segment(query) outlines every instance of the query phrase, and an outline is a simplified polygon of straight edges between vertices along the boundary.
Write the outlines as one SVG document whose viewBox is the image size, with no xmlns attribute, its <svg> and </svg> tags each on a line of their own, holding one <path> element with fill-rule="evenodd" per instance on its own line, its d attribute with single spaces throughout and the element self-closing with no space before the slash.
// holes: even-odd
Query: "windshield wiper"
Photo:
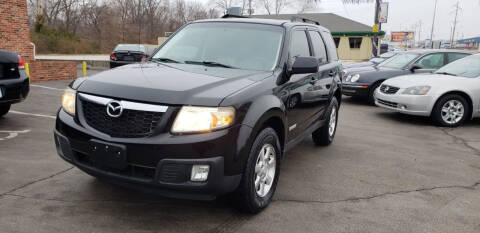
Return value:
<svg viewBox="0 0 480 233">
<path fill-rule="evenodd" d="M 186 64 L 199 64 L 209 66 L 214 66 L 228 68 L 236 69 L 238 68 L 229 65 L 217 62 L 211 61 L 185 61 Z"/>
<path fill-rule="evenodd" d="M 445 72 L 436 72 L 436 74 L 441 74 L 445 75 L 458 76 L 456 74 Z"/>
<path fill-rule="evenodd" d="M 182 63 L 180 62 L 170 58 L 160 57 L 162 58 L 152 58 L 153 61 L 167 62 L 172 63 Z"/>
</svg>

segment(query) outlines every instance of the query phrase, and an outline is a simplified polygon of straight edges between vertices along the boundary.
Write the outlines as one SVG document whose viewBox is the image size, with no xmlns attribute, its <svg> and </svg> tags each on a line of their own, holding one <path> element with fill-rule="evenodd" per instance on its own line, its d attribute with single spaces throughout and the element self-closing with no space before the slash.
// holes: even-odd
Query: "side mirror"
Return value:
<svg viewBox="0 0 480 233">
<path fill-rule="evenodd" d="M 319 61 L 317 58 L 311 57 L 297 57 L 292 67 L 291 74 L 302 74 L 313 73 L 317 73 L 319 69 Z"/>
<path fill-rule="evenodd" d="M 422 69 L 424 68 L 420 65 L 418 64 L 414 64 L 410 67 L 410 71 L 414 73 L 416 71 L 414 70 Z"/>
</svg>

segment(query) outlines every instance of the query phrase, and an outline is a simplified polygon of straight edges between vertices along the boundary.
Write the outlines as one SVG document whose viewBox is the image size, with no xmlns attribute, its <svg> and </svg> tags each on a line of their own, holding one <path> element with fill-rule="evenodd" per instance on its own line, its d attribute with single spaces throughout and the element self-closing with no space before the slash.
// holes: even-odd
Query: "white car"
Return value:
<svg viewBox="0 0 480 233">
<path fill-rule="evenodd" d="M 446 65 L 435 72 L 430 74 L 408 75 L 389 79 L 383 82 L 381 86 L 375 91 L 375 105 L 402 113 L 423 116 L 429 116 L 438 124 L 442 126 L 453 127 L 460 126 L 465 120 L 480 116 L 480 54 L 469 56 Z"/>
</svg>

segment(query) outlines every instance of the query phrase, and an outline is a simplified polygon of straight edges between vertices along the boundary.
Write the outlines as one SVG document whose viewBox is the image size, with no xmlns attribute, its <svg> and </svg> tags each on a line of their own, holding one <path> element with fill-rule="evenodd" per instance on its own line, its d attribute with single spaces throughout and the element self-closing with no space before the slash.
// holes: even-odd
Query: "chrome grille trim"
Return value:
<svg viewBox="0 0 480 233">
<path fill-rule="evenodd" d="M 122 100 L 119 101 L 123 107 L 123 109 L 135 110 L 139 111 L 158 112 L 164 113 L 168 110 L 168 106 L 160 105 L 147 104 L 128 101 Z M 88 94 L 82 93 L 78 93 L 79 97 L 85 100 L 102 105 L 106 105 L 110 102 L 114 100 L 114 99 L 96 96 Z"/>
</svg>

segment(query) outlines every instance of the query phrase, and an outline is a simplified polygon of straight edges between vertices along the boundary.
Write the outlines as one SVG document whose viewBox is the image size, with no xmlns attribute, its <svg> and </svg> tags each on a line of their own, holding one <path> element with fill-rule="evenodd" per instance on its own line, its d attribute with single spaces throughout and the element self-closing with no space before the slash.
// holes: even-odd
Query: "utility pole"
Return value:
<svg viewBox="0 0 480 233">
<path fill-rule="evenodd" d="M 453 46 L 454 41 L 455 33 L 457 22 L 458 11 L 460 10 L 459 3 L 459 2 L 458 0 L 455 6 L 455 16 L 453 26 L 452 32 L 451 45 Z"/>
<path fill-rule="evenodd" d="M 252 4 L 252 0 L 248 0 L 249 7 L 248 14 L 251 16 L 253 13 Z"/>
<path fill-rule="evenodd" d="M 422 21 L 420 19 L 419 24 L 418 39 L 419 44 L 421 40 L 422 25 Z"/>
<path fill-rule="evenodd" d="M 431 32 L 430 39 L 431 45 L 432 50 L 433 48 L 433 38 L 434 28 L 436 13 L 437 4 L 438 0 L 435 0 L 434 12 L 433 17 Z"/>
<path fill-rule="evenodd" d="M 378 56 L 379 50 L 380 49 L 378 45 L 379 45 L 379 41 L 378 34 L 381 29 L 381 26 L 379 22 L 380 6 L 381 0 L 375 0 L 375 14 L 374 21 L 375 25 L 378 25 L 378 31 L 374 32 L 374 36 L 373 41 L 374 45 L 373 46 L 373 56 L 376 57 Z"/>
</svg>

